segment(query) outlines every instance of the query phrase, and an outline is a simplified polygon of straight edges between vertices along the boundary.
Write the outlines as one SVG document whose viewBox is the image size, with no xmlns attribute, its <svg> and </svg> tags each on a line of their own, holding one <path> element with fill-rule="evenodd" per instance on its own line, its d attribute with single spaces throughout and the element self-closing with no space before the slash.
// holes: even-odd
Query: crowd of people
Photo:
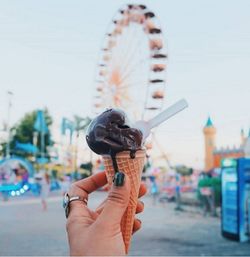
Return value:
<svg viewBox="0 0 250 257">
<path fill-rule="evenodd" d="M 182 196 L 186 193 L 192 193 L 200 201 L 200 205 L 205 216 L 211 212 L 214 216 L 216 212 L 215 199 L 215 193 L 211 187 L 203 187 L 199 188 L 199 180 L 204 178 L 202 176 L 198 177 L 186 176 L 181 176 L 180 174 L 173 170 L 169 172 L 164 171 L 160 168 L 147 163 L 143 172 L 142 179 L 146 184 L 148 189 L 148 193 L 152 198 L 153 205 L 159 203 L 176 202 L 176 210 L 183 210 L 181 203 L 183 202 Z M 89 176 L 91 174 L 95 174 L 104 171 L 104 165 L 100 158 L 90 168 L 88 164 L 83 164 L 80 168 L 81 172 L 78 171 L 67 175 L 61 172 L 54 176 L 52 172 L 41 167 L 35 174 L 31 188 L 36 195 L 40 196 L 42 205 L 42 210 L 46 211 L 48 207 L 47 200 L 50 194 L 50 192 L 56 189 L 60 191 L 62 196 L 67 192 L 72 182 Z M 9 183 L 17 183 L 21 181 L 23 183 L 28 183 L 29 179 L 29 175 L 27 170 L 22 165 L 18 165 L 9 172 L 1 172 L 1 180 L 3 184 L 7 179 Z M 5 200 L 9 197 L 3 193 L 2 194 Z M 103 187 L 104 190 L 108 188 Z"/>
</svg>

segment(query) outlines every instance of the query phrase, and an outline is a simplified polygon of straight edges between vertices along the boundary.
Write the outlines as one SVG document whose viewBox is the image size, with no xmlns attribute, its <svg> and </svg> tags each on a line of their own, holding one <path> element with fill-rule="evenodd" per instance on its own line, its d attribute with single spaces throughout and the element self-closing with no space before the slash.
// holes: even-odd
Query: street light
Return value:
<svg viewBox="0 0 250 257">
<path fill-rule="evenodd" d="M 10 132 L 10 118 L 12 103 L 13 92 L 9 91 L 7 91 L 8 103 L 7 120 L 7 136 L 6 153 L 6 157 L 9 157 L 10 155 L 10 137 L 11 139 Z"/>
</svg>

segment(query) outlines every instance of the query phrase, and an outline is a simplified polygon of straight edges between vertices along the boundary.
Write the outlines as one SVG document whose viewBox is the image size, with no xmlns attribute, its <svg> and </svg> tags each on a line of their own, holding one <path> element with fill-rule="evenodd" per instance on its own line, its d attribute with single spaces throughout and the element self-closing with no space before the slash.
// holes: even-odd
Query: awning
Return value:
<svg viewBox="0 0 250 257">
<path fill-rule="evenodd" d="M 34 154 L 38 152 L 38 148 L 34 145 L 30 143 L 22 143 L 16 142 L 15 147 L 16 150 L 18 150 L 22 151 L 26 153 L 29 153 Z"/>
</svg>

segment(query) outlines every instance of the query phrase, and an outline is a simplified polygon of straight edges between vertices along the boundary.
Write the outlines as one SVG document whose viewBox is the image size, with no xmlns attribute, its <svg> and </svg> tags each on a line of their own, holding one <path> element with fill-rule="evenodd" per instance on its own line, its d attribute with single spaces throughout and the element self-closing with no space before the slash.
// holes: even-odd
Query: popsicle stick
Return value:
<svg viewBox="0 0 250 257">
<path fill-rule="evenodd" d="M 188 107 L 188 104 L 186 100 L 184 99 L 182 99 L 180 100 L 159 114 L 158 115 L 147 122 L 148 125 L 150 130 L 155 127 L 159 125 L 168 119 L 184 109 Z"/>
</svg>

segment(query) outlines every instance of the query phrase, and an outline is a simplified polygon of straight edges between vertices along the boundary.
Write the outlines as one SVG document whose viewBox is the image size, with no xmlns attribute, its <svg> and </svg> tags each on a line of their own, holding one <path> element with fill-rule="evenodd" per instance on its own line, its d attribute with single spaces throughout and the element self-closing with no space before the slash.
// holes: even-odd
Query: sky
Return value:
<svg viewBox="0 0 250 257">
<path fill-rule="evenodd" d="M 184 97 L 189 103 L 189 108 L 174 117 L 157 129 L 156 135 L 173 165 L 182 163 L 196 167 L 203 167 L 204 147 L 202 130 L 209 114 L 217 130 L 216 143 L 218 147 L 225 146 L 239 146 L 241 127 L 247 133 L 250 126 L 249 100 L 250 96 L 250 14 L 250 1 L 211 0 L 207 1 L 192 0 L 186 1 L 154 0 L 130 2 L 147 5 L 159 18 L 164 36 L 164 42 L 168 50 L 168 61 L 166 95 L 164 102 L 165 107 Z M 54 118 L 54 125 L 58 128 L 62 117 L 72 118 L 74 114 L 83 116 L 91 115 L 93 108 L 92 97 L 94 93 L 94 76 L 102 42 L 108 26 L 113 16 L 122 5 L 129 2 L 120 0 L 93 1 L 79 0 L 70 1 L 60 0 L 49 1 L 13 0 L 0 0 L 0 129 L 3 121 L 7 119 L 8 98 L 6 93 L 9 89 L 14 93 L 11 114 L 11 125 L 15 124 L 25 113 L 38 108 L 47 107 Z"/>
</svg>

